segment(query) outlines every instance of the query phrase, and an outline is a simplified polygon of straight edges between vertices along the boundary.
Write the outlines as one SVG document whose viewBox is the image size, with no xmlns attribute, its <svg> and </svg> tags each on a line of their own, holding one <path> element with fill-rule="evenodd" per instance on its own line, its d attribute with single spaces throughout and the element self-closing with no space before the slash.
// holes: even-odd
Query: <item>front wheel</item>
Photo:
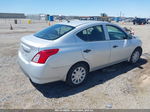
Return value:
<svg viewBox="0 0 150 112">
<path fill-rule="evenodd" d="M 71 86 L 77 86 L 81 84 L 86 80 L 88 72 L 88 67 L 84 64 L 80 63 L 78 64 L 77 64 L 72 67 L 71 68 L 68 73 L 67 76 L 67 78 L 66 83 Z"/>
<path fill-rule="evenodd" d="M 138 59 L 139 60 L 142 53 L 142 51 L 140 49 L 136 49 L 132 54 L 130 59 L 130 63 L 134 64 L 137 63 Z"/>
</svg>

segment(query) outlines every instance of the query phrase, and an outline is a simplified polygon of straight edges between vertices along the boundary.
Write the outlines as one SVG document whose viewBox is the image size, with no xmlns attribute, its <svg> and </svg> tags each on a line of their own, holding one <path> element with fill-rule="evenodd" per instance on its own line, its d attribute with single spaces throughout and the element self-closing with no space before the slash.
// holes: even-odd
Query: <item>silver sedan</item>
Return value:
<svg viewBox="0 0 150 112">
<path fill-rule="evenodd" d="M 105 22 L 89 21 L 72 21 L 70 22 L 65 22 L 53 25 L 43 30 L 32 35 L 26 36 L 21 39 L 20 48 L 18 54 L 19 65 L 25 74 L 35 83 L 42 84 L 55 81 L 61 80 L 66 82 L 71 86 L 75 86 L 79 85 L 85 81 L 88 73 L 111 65 L 125 61 L 132 63 L 136 63 L 139 59 L 142 53 L 142 46 L 141 48 L 142 42 L 138 38 L 129 34 L 122 28 L 114 24 L 109 23 Z"/>
</svg>

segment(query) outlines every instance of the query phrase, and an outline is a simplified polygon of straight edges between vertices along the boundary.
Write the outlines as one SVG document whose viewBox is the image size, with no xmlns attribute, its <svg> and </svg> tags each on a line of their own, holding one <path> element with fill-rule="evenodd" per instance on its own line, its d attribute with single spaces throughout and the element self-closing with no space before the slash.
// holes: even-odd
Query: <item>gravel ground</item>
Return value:
<svg viewBox="0 0 150 112">
<path fill-rule="evenodd" d="M 149 42 L 150 32 L 149 34 L 150 25 L 131 26 L 131 24 L 123 25 L 122 26 L 132 27 L 135 31 L 136 35 L 137 35 L 142 39 L 143 43 L 144 53 L 139 63 L 135 65 L 131 65 L 126 62 L 121 63 L 107 68 L 90 73 L 88 77 L 88 81 L 80 87 L 72 88 L 68 87 L 65 83 L 61 82 L 50 83 L 42 85 L 36 85 L 30 82 L 27 77 L 23 74 L 19 67 L 17 63 L 17 51 L 19 46 L 19 42 L 21 37 L 26 35 L 31 34 L 47 26 L 48 25 L 45 23 L 42 24 L 22 25 L 14 25 L 14 31 L 9 31 L 8 25 L 0 25 L 0 42 L 0 109 L 34 109 L 66 109 L 64 108 L 71 109 L 100 109 L 104 108 L 123 109 L 148 109 L 150 106 L 150 61 L 149 63 L 150 57 L 150 47 Z"/>
</svg>

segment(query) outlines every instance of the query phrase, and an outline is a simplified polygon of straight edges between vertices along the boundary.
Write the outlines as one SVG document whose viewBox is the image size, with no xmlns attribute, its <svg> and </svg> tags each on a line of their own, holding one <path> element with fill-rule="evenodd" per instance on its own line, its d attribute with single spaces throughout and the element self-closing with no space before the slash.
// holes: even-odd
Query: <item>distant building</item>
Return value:
<svg viewBox="0 0 150 112">
<path fill-rule="evenodd" d="M 24 13 L 0 13 L 0 18 L 26 18 L 26 17 Z"/>
<path fill-rule="evenodd" d="M 26 17 L 28 19 L 36 20 L 40 20 L 40 14 L 27 14 Z"/>
<path fill-rule="evenodd" d="M 47 20 L 48 19 L 47 14 L 27 14 L 26 17 L 27 19 L 38 20 Z"/>
<path fill-rule="evenodd" d="M 93 20 L 98 21 L 102 18 L 99 16 L 79 16 L 79 20 Z"/>
</svg>

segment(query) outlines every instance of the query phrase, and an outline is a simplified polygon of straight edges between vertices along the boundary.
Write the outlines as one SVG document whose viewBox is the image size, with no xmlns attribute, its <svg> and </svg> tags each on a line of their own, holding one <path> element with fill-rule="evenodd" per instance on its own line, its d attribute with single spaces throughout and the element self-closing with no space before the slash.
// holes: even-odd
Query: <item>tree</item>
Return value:
<svg viewBox="0 0 150 112">
<path fill-rule="evenodd" d="M 106 17 L 109 16 L 105 13 L 101 13 L 101 17 Z"/>
</svg>

